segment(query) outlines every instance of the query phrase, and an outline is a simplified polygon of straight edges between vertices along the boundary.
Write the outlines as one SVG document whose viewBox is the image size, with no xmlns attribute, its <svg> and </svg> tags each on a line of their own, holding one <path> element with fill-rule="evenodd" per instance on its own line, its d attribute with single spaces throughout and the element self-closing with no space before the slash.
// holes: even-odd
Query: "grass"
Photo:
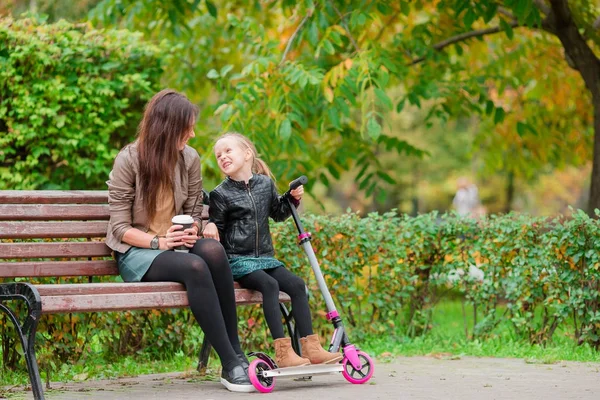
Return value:
<svg viewBox="0 0 600 400">
<path fill-rule="evenodd" d="M 486 340 L 472 340 L 465 338 L 461 300 L 445 301 L 435 307 L 432 330 L 424 336 L 411 339 L 404 336 L 400 331 L 371 335 L 357 342 L 361 349 L 373 356 L 379 361 L 391 360 L 396 356 L 421 356 L 428 355 L 447 358 L 459 358 L 463 356 L 522 358 L 531 363 L 552 363 L 563 360 L 590 362 L 600 362 L 600 353 L 586 345 L 576 347 L 570 331 L 559 330 L 555 333 L 553 342 L 544 347 L 530 344 L 526 341 L 512 337 L 509 328 L 501 325 L 496 336 Z M 214 379 L 219 369 L 218 357 L 211 356 L 207 377 L 200 377 L 195 368 L 198 360 L 196 354 L 186 355 L 181 352 L 160 360 L 150 359 L 146 356 L 130 357 L 123 357 L 114 362 L 108 363 L 100 357 L 92 356 L 76 364 L 62 365 L 51 376 L 51 381 L 81 381 L 93 379 L 107 379 L 157 373 L 174 372 L 185 372 L 189 374 L 190 379 Z M 27 373 L 0 370 L 0 380 L 3 387 L 27 385 L 28 380 Z M 467 309 L 467 322 L 472 325 L 472 309 Z M 0 387 L 0 396 L 15 396 Z M 42 380 L 47 375 L 42 371 Z"/>
<path fill-rule="evenodd" d="M 393 333 L 391 337 L 384 335 L 368 337 L 360 347 L 376 356 L 402 356 L 433 355 L 453 357 L 460 356 L 498 357 L 523 358 L 530 362 L 537 362 L 550 363 L 563 360 L 590 362 L 600 362 L 600 352 L 587 345 L 577 346 L 569 330 L 557 330 L 553 337 L 553 341 L 545 346 L 533 345 L 526 341 L 513 337 L 507 325 L 500 325 L 495 335 L 487 340 L 469 339 L 465 338 L 461 300 L 455 300 L 442 303 L 436 306 L 433 317 L 433 329 L 428 333 L 420 337 L 410 339 L 398 332 Z M 472 308 L 467 306 L 467 323 L 472 327 Z"/>
</svg>

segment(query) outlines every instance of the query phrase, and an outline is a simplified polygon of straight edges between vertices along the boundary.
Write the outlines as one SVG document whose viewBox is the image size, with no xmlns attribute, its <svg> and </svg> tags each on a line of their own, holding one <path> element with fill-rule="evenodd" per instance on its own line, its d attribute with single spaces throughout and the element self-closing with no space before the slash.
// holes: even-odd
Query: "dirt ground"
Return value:
<svg viewBox="0 0 600 400">
<path fill-rule="evenodd" d="M 351 385 L 339 374 L 314 376 L 311 381 L 295 381 L 289 378 L 279 378 L 276 382 L 274 391 L 269 394 L 252 393 L 248 394 L 228 392 L 218 381 L 207 381 L 195 374 L 167 374 L 149 375 L 111 380 L 53 384 L 53 389 L 46 393 L 46 400 L 103 400 L 158 399 L 181 400 L 185 399 L 204 400 L 216 400 L 265 396 L 271 400 L 350 399 L 473 399 L 528 399 L 564 399 L 593 400 L 600 399 L 600 363 L 561 362 L 554 364 L 532 364 L 520 359 L 462 357 L 457 359 L 440 357 L 401 357 L 388 360 L 376 360 L 374 376 L 368 383 L 361 385 Z M 13 388 L 9 399 L 33 399 L 31 392 L 24 392 L 18 388 Z"/>
</svg>

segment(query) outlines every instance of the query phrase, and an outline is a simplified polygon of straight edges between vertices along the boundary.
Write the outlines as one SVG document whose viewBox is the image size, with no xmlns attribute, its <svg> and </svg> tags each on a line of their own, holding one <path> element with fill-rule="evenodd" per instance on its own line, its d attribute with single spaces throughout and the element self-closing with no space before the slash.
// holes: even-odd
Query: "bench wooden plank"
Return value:
<svg viewBox="0 0 600 400">
<path fill-rule="evenodd" d="M 2 190 L 0 193 L 0 204 L 108 204 L 108 191 L 86 190 L 79 191 L 51 190 Z"/>
<path fill-rule="evenodd" d="M 188 306 L 187 292 L 181 291 L 173 292 L 156 292 L 92 295 L 42 296 L 42 314 L 59 313 L 100 311 L 125 310 L 137 310 L 163 308 L 179 308 Z M 262 295 L 258 292 L 242 289 L 235 291 L 236 304 L 258 304 L 262 303 Z"/>
<path fill-rule="evenodd" d="M 0 278 L 31 277 L 62 277 L 120 275 L 115 260 L 94 260 L 92 261 L 51 261 L 9 262 L 0 262 Z"/>
<path fill-rule="evenodd" d="M 105 283 L 87 283 L 65 284 L 36 284 L 35 286 L 41 296 L 79 295 L 93 295 L 112 294 L 135 293 L 164 292 L 169 292 L 186 291 L 185 287 L 182 283 L 174 282 L 109 282 Z M 290 299 L 287 294 L 280 292 L 280 298 L 284 301 Z M 242 289 L 238 283 L 234 281 L 234 287 L 236 291 L 242 291 L 247 289 Z"/>
<path fill-rule="evenodd" d="M 35 285 L 38 291 L 41 296 L 79 295 L 121 294 L 132 293 L 169 292 L 185 291 L 185 285 L 175 282 L 132 282 L 128 283 L 118 282 L 111 282 L 109 283 L 93 283 L 71 284 L 39 284 Z"/>
<path fill-rule="evenodd" d="M 47 238 L 86 238 L 105 237 L 107 232 L 108 221 L 88 221 L 82 222 L 78 221 L 58 222 L 43 222 L 37 221 L 33 222 L 29 221 L 24 222 L 20 221 L 12 221 L 8 222 L 0 222 L 0 239 L 24 239 Z"/>
<path fill-rule="evenodd" d="M 58 204 L 0 204 L 0 221 L 38 221 L 61 220 L 109 220 L 109 206 L 106 204 L 96 204 L 88 205 L 72 204 L 68 205 Z"/>
<path fill-rule="evenodd" d="M 95 257 L 107 257 L 111 256 L 111 249 L 102 242 L 55 242 L 51 243 L 45 242 L 38 242 L 34 243 L 0 243 L 0 259 L 19 259 L 42 258 L 72 258 Z"/>
</svg>

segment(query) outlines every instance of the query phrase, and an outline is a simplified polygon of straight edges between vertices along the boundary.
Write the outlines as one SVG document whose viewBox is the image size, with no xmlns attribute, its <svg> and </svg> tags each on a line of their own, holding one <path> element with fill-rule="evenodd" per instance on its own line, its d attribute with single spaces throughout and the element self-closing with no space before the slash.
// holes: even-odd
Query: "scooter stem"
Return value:
<svg viewBox="0 0 600 400">
<path fill-rule="evenodd" d="M 291 200 L 288 192 L 285 197 L 289 204 L 294 221 L 298 230 L 300 242 L 308 258 L 323 297 L 325 301 L 328 313 L 328 319 L 330 320 L 338 316 L 336 308 L 327 286 L 318 261 L 310 242 L 310 233 L 305 232 L 299 217 L 295 206 Z"/>
</svg>

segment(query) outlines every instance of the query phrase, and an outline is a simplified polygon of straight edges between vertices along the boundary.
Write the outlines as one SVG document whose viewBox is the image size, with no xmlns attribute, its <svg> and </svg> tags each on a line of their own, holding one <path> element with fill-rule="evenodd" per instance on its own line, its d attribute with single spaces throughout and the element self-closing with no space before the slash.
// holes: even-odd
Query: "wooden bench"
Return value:
<svg viewBox="0 0 600 400">
<path fill-rule="evenodd" d="M 43 399 L 44 395 L 35 353 L 35 335 L 38 323 L 43 314 L 176 308 L 188 306 L 187 294 L 182 284 L 171 282 L 146 283 L 94 282 L 94 278 L 119 275 L 117 265 L 104 241 L 109 215 L 107 191 L 0 191 L 0 280 L 0 310 L 8 315 L 15 326 L 23 348 L 32 389 L 35 399 Z M 16 277 L 35 279 L 54 277 L 86 277 L 86 283 L 46 284 L 15 282 Z M 260 293 L 235 287 L 236 304 L 262 304 L 262 297 Z M 300 346 L 288 311 L 283 303 L 291 301 L 286 294 L 280 293 L 281 311 L 297 352 Z M 10 300 L 20 300 L 26 303 L 28 311 L 25 321 L 19 321 L 19 316 L 7 305 Z M 205 338 L 199 356 L 198 371 L 205 371 L 211 347 Z"/>
</svg>

